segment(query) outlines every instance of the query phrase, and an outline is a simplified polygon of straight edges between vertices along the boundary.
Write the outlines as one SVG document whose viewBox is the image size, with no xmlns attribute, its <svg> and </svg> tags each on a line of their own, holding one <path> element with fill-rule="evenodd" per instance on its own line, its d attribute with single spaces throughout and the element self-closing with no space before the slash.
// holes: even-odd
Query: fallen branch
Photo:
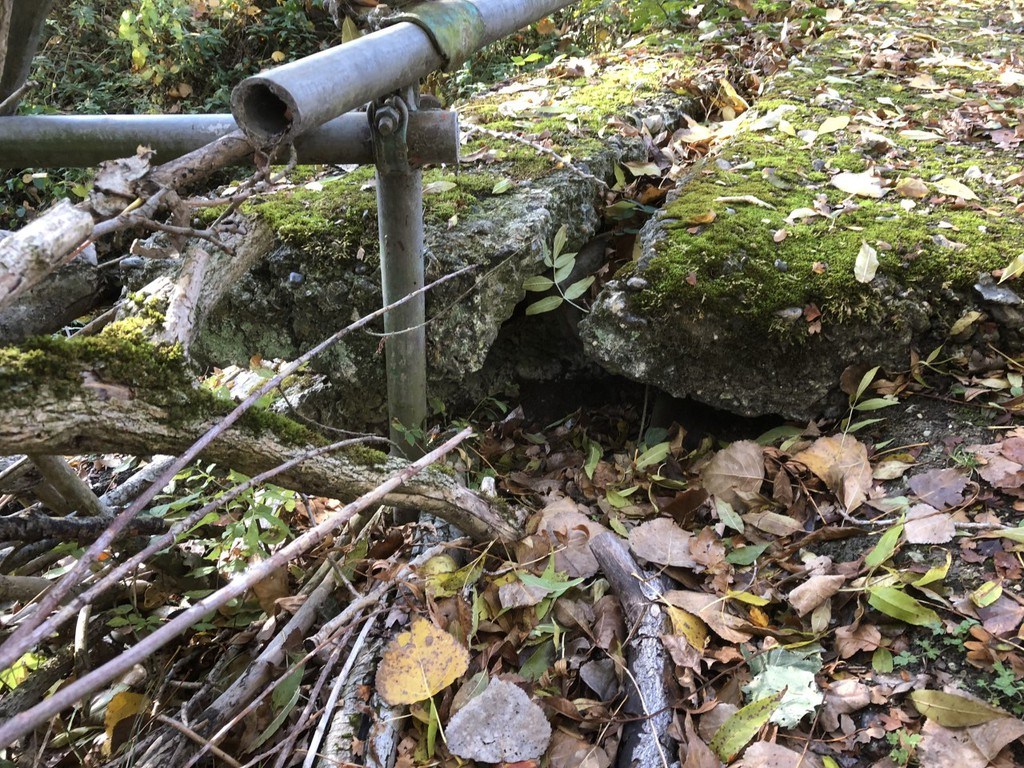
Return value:
<svg viewBox="0 0 1024 768">
<path fill-rule="evenodd" d="M 129 453 L 169 452 L 148 445 L 149 434 L 133 430 L 156 430 L 166 439 L 177 442 L 184 436 L 174 423 L 191 419 L 200 436 L 162 473 L 152 486 L 112 519 L 108 528 L 41 600 L 37 613 L 0 645 L 0 670 L 10 666 L 46 635 L 31 636 L 82 579 L 129 523 L 183 467 L 215 446 L 228 450 L 224 457 L 229 467 L 235 461 L 246 463 L 254 430 L 231 429 L 262 396 L 273 390 L 300 367 L 350 333 L 426 291 L 471 270 L 467 267 L 445 276 L 365 316 L 311 348 L 254 391 L 221 420 L 205 418 L 202 414 L 218 407 L 211 395 L 192 391 L 190 380 L 177 358 L 166 350 L 147 366 L 131 370 L 132 382 L 112 384 L 102 379 L 111 375 L 107 367 L 124 365 L 123 358 L 136 360 L 142 352 L 139 339 L 108 339 L 115 350 L 80 347 L 58 348 L 57 354 L 23 355 L 6 375 L 13 391 L 11 411 L 31 405 L 28 411 L 22 411 L 20 424 L 15 426 L 0 419 L 0 453 L 61 453 L 56 450 L 31 450 L 23 441 L 37 439 L 39 433 L 29 425 L 45 418 L 51 440 L 67 439 L 68 423 L 56 417 L 69 403 L 68 389 L 77 388 L 79 407 L 84 399 L 86 408 L 76 410 L 81 422 L 90 422 L 96 430 L 115 414 L 121 415 L 120 427 L 126 430 L 116 442 L 123 447 L 126 442 L 147 443 L 147 447 Z M 490 504 L 452 482 L 439 500 L 446 510 L 465 520 L 467 534 L 479 535 L 486 522 L 494 522 L 500 535 L 514 530 Z M 96 357 L 97 369 L 68 371 L 68 356 L 75 360 L 75 354 Z M 272 438 L 267 448 L 275 453 L 274 467 L 283 462 L 296 449 Z M 365 493 L 370 477 L 375 483 L 382 477 L 365 466 L 351 487 Z M 42 386 L 38 377 L 52 374 L 51 368 L 57 371 L 58 385 Z M 159 398 L 157 402 L 143 403 L 138 395 L 146 391 Z M 93 439 L 92 433 L 77 433 L 78 441 Z M 417 496 L 417 502 L 429 503 L 430 497 Z M 109 433 L 104 438 L 112 447 L 114 436 Z M 80 444 L 66 453 L 79 452 Z"/>
<path fill-rule="evenodd" d="M 97 497 L 87 483 L 80 478 L 60 455 L 30 454 L 29 458 L 43 477 L 47 481 L 59 492 L 70 506 L 81 514 L 100 518 L 109 519 L 112 515 L 110 508 Z"/>
<path fill-rule="evenodd" d="M 109 518 L 76 518 L 52 517 L 35 511 L 0 517 L 0 542 L 16 541 L 25 542 L 35 542 L 50 539 L 81 542 L 93 541 L 104 532 L 109 524 Z M 147 518 L 133 521 L 124 531 L 124 535 L 154 535 L 167 531 L 167 524 L 158 519 Z"/>
<path fill-rule="evenodd" d="M 625 711 L 638 719 L 626 724 L 616 763 L 621 768 L 668 768 L 676 751 L 667 733 L 673 714 L 665 687 L 669 666 L 661 635 L 665 633 L 664 616 L 656 602 L 660 594 L 656 576 L 644 572 L 634 560 L 619 537 L 611 532 L 599 534 L 590 543 L 590 547 L 613 591 L 621 602 L 631 633 L 626 643 L 628 680 Z"/>
<path fill-rule="evenodd" d="M 135 223 L 140 211 L 153 214 L 167 191 L 180 189 L 202 181 L 217 170 L 237 162 L 253 151 L 241 131 L 236 131 L 168 163 L 140 172 L 135 167 L 148 160 L 137 157 L 102 165 L 96 187 L 87 200 L 75 205 L 66 199 L 60 200 L 44 213 L 24 227 L 0 241 L 0 308 L 7 306 L 58 268 L 69 262 L 86 243 L 105 232 Z M 99 182 L 105 172 L 117 185 L 115 192 L 104 188 Z M 113 220 L 121 220 L 114 224 L 102 224 Z M 122 170 L 118 163 L 128 166 Z"/>
<path fill-rule="evenodd" d="M 123 674 L 187 630 L 197 621 L 243 594 L 255 584 L 324 541 L 335 529 L 363 509 L 382 502 L 385 497 L 409 479 L 446 455 L 472 434 L 470 429 L 465 429 L 419 460 L 409 465 L 371 491 L 352 502 L 263 561 L 249 568 L 246 573 L 179 614 L 127 651 L 63 688 L 28 710 L 19 713 L 0 725 L 0 747 L 9 746 L 17 739 Z"/>
</svg>

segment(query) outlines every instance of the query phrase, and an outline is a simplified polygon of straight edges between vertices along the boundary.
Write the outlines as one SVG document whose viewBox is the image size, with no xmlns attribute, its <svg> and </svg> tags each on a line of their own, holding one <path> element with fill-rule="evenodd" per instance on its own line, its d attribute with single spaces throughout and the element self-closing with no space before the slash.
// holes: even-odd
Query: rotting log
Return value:
<svg viewBox="0 0 1024 768">
<path fill-rule="evenodd" d="M 217 423 L 233 404 L 221 401 L 207 391 L 194 389 L 179 352 L 168 345 L 153 347 L 142 335 L 121 339 L 107 333 L 82 341 L 41 340 L 33 347 L 0 349 L 0 386 L 8 395 L 0 410 L 0 454 L 30 453 L 72 455 L 87 452 L 115 452 L 141 455 L 182 452 Z M 514 541 L 521 535 L 516 517 L 496 501 L 485 499 L 459 485 L 454 477 L 435 469 L 389 494 L 383 502 L 402 510 L 430 513 L 448 521 L 478 541 Z M 282 416 L 261 411 L 251 413 L 215 440 L 202 454 L 203 459 L 252 475 L 281 464 L 319 440 L 319 435 Z M 317 456 L 276 477 L 276 484 L 306 493 L 347 500 L 371 490 L 407 463 L 366 448 L 330 456 Z M 125 357 L 138 367 L 133 371 Z"/>
<path fill-rule="evenodd" d="M 145 168 L 148 159 L 137 157 L 109 164 L 101 170 L 90 198 L 76 205 L 65 199 L 59 201 L 39 217 L 18 231 L 0 240 L 0 308 L 8 306 L 58 268 L 71 261 L 95 234 L 97 223 L 114 220 L 139 201 L 146 201 L 139 211 L 150 216 L 158 206 L 164 191 L 182 189 L 205 180 L 218 169 L 234 164 L 252 152 L 251 146 L 241 133 L 236 131 L 190 153 L 160 166 Z"/>
</svg>

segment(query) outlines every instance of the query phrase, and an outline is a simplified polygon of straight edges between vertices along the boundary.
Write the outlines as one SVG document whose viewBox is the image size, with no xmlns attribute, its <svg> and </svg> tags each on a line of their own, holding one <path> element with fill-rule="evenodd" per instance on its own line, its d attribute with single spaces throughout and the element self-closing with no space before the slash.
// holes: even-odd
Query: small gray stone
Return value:
<svg viewBox="0 0 1024 768">
<path fill-rule="evenodd" d="M 626 283 L 627 289 L 636 292 L 642 291 L 644 289 L 648 286 L 648 282 L 642 278 L 634 276 L 629 278 Z"/>
<path fill-rule="evenodd" d="M 974 289 L 983 300 L 996 304 L 1007 305 L 1018 305 L 1022 303 L 1021 299 L 1018 295 L 1008 288 L 994 283 L 990 277 L 986 275 L 982 278 L 974 285 Z"/>
</svg>

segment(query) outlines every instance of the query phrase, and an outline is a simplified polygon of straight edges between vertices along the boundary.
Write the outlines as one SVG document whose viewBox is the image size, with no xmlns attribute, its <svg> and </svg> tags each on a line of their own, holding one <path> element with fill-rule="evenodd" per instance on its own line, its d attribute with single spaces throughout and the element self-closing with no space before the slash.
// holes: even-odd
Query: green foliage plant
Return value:
<svg viewBox="0 0 1024 768">
<path fill-rule="evenodd" d="M 553 288 L 557 290 L 557 295 L 546 296 L 528 305 L 525 311 L 527 315 L 542 314 L 556 309 L 566 302 L 584 312 L 589 311 L 584 307 L 574 302 L 583 295 L 595 280 L 595 276 L 587 276 L 567 286 L 563 286 L 575 267 L 577 252 L 564 252 L 567 236 L 566 226 L 562 225 L 556 233 L 551 251 L 545 254 L 544 264 L 552 270 L 552 278 L 539 275 L 532 276 L 524 281 L 523 287 L 529 292 L 544 292 Z"/>
</svg>

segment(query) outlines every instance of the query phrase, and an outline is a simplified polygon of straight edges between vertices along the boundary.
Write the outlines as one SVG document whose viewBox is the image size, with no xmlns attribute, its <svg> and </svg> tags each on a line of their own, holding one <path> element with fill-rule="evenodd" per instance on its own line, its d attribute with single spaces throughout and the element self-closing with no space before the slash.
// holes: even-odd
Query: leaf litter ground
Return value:
<svg viewBox="0 0 1024 768">
<path fill-rule="evenodd" d="M 727 444 L 671 422 L 647 428 L 640 404 L 576 411 L 554 423 L 533 423 L 520 409 L 481 430 L 481 438 L 461 455 L 457 468 L 478 485 L 491 477 L 500 495 L 535 509 L 522 540 L 507 552 L 488 548 L 427 562 L 389 613 L 394 624 L 419 616 L 389 647 L 377 672 L 379 692 L 394 703 L 412 703 L 412 717 L 403 723 L 398 764 L 459 765 L 453 754 L 480 760 L 541 760 L 554 768 L 611 766 L 621 742 L 631 629 L 587 542 L 608 530 L 624 539 L 639 564 L 665 581 L 663 642 L 673 667 L 665 684 L 674 717 L 669 733 L 685 746 L 673 758 L 692 768 L 731 762 L 753 766 L 1021 765 L 1024 704 L 1024 604 L 1020 592 L 1024 538 L 1024 429 L 1019 424 L 1024 363 L 991 350 L 985 359 L 922 350 L 902 372 L 849 372 L 850 412 L 842 424 L 815 423 L 747 434 Z M 407 558 L 405 532 L 374 523 L 342 559 L 345 576 L 358 590 Z M 224 643 L 253 640 L 259 609 L 252 603 L 237 606 L 198 630 L 182 659 L 216 654 Z M 674 146 L 680 163 L 662 164 L 663 181 L 634 183 L 623 196 L 655 203 L 688 162 L 714 148 L 716 128 L 694 123 Z M 899 28 L 911 12 L 905 7 L 866 5 L 831 14 L 837 32 L 854 39 Z M 877 66 L 925 93 L 945 92 L 897 38 L 876 50 Z M 785 45 L 775 26 L 773 36 L 748 35 L 726 51 L 731 60 L 760 57 L 765 77 L 797 51 L 793 39 Z M 1003 119 L 1015 105 L 992 116 L 963 110 L 946 115 L 964 122 L 964 141 L 980 129 L 1009 150 L 1021 145 L 1020 121 Z M 957 27 L 957 7 L 918 3 L 913 13 L 933 15 L 937 30 L 909 35 L 934 53 Z M 143 608 L 117 624 L 121 632 L 143 634 L 172 596 L 154 589 Z M 106 740 L 116 742 L 118 725 L 143 716 L 147 706 L 119 695 L 107 709 Z M 921 182 L 902 186 L 905 201 L 936 193 L 970 202 L 973 191 Z M 271 718 L 254 712 L 245 732 L 230 745 L 242 754 L 254 751 Z M 835 185 L 856 196 L 877 199 L 881 180 L 847 174 Z M 297 531 L 306 524 L 295 503 L 261 500 Z M 255 601 L 269 610 L 292 594 L 288 580 L 265 588 Z M 999 92 L 1024 87 L 1022 63 L 1009 54 Z M 723 119 L 743 101 L 725 80 L 714 107 Z M 854 265 L 857 281 L 870 281 L 876 264 L 862 247 Z M 905 141 L 933 143 L 925 126 L 905 130 Z M 214 560 L 238 563 L 247 550 L 217 549 Z M 814 140 L 846 129 L 836 121 L 818 124 Z M 276 709 L 289 713 L 295 696 L 274 696 Z M 446 744 L 436 728 L 452 724 L 457 738 Z M 334 502 L 307 499 L 306 511 L 322 510 Z M 946 52 L 936 67 L 960 65 Z M 809 333 L 822 319 L 805 312 Z M 655 171 L 637 164 L 638 179 Z M 954 337 L 985 319 L 973 318 Z M 169 669 L 188 678 L 180 662 Z M 229 513 L 217 525 L 237 522 Z"/>
</svg>

